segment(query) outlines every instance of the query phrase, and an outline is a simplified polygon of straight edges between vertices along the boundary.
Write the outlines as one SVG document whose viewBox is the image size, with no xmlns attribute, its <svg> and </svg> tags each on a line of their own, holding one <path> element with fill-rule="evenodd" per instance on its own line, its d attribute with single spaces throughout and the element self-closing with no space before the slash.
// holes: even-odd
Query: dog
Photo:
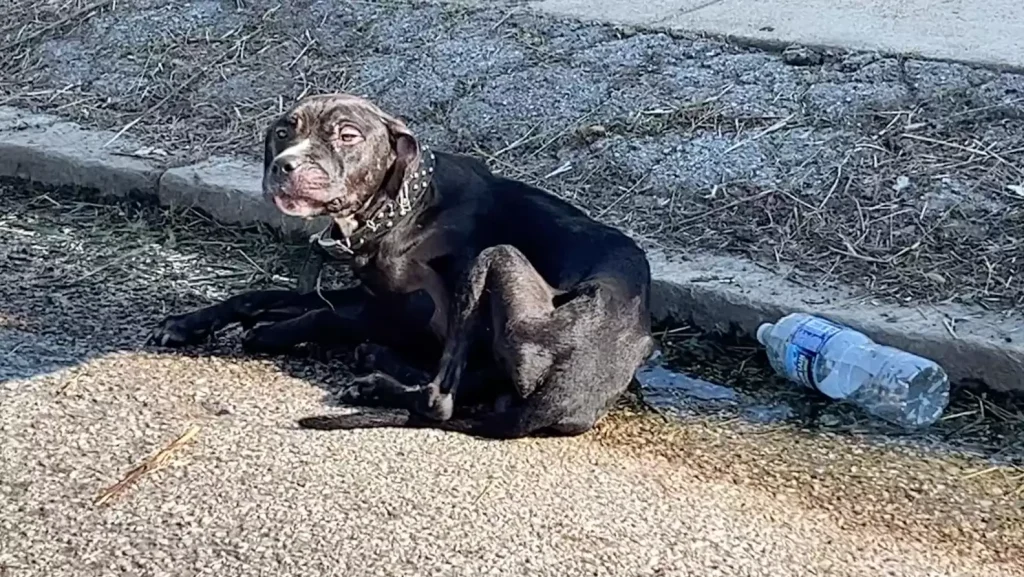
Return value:
<svg viewBox="0 0 1024 577">
<path fill-rule="evenodd" d="M 593 428 L 628 387 L 637 369 L 654 350 L 649 307 L 651 277 L 646 255 L 633 240 L 545 190 L 494 173 L 473 157 L 431 150 L 399 119 L 368 100 L 345 93 L 305 97 L 271 123 L 265 134 L 263 193 L 283 214 L 309 219 L 328 215 L 331 225 L 314 239 L 330 255 L 348 261 L 359 284 L 344 289 L 316 292 L 277 290 L 245 292 L 208 307 L 164 319 L 148 338 L 151 344 L 168 347 L 196 344 L 235 322 L 247 329 L 242 343 L 248 351 L 286 352 L 301 344 L 356 346 L 357 363 L 365 373 L 337 394 L 339 402 L 359 407 L 354 413 L 306 417 L 297 421 L 301 428 L 326 430 L 378 427 L 433 427 L 502 440 L 537 435 L 579 435 Z M 483 409 L 466 414 L 470 400 L 486 403 Z"/>
</svg>

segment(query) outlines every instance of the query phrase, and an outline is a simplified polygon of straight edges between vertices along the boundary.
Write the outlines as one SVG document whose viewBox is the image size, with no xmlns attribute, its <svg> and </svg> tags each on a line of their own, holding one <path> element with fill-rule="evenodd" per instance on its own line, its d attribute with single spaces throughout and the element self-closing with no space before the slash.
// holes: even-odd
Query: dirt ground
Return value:
<svg viewBox="0 0 1024 577">
<path fill-rule="evenodd" d="M 237 335 L 229 332 L 212 344 L 175 354 L 141 347 L 148 329 L 166 313 L 188 309 L 248 287 L 291 286 L 303 254 L 258 230 L 220 226 L 191 211 L 175 213 L 137 204 L 103 204 L 78 193 L 0 182 L 0 416 L 0 576 L 216 574 L 220 575 L 552 575 L 787 575 L 1015 576 L 1024 571 L 1019 550 L 1024 534 L 1023 413 L 1017 408 L 961 394 L 942 423 L 919 435 L 899 436 L 797 391 L 768 383 L 762 354 L 703 338 L 686 327 L 661 327 L 662 343 L 676 365 L 733 387 L 761 403 L 784 402 L 795 409 L 790 417 L 767 424 L 743 419 L 742 409 L 684 404 L 671 423 L 626 405 L 591 434 L 572 439 L 492 443 L 430 431 L 357 431 L 323 435 L 294 429 L 294 418 L 323 411 L 326 393 L 348 380 L 347 358 L 241 356 Z M 195 425 L 199 432 L 171 454 L 166 464 L 99 502 L 105 491 Z"/>
<path fill-rule="evenodd" d="M 562 193 L 601 219 L 629 229 L 677 252 L 706 251 L 744 255 L 808 285 L 843 283 L 877 299 L 916 304 L 951 300 L 1009 312 L 1024 303 L 1024 167 L 1024 77 L 957 65 L 868 55 L 824 54 L 821 65 L 796 65 L 777 56 L 705 39 L 552 19 L 527 13 L 512 2 L 495 2 L 485 9 L 409 1 L 168 1 L 4 0 L 0 42 L 0 103 L 52 112 L 88 125 L 126 131 L 183 162 L 226 152 L 258 157 L 261 131 L 276 112 L 301 94 L 342 90 L 365 94 L 406 118 L 422 137 L 437 146 L 481 156 L 501 171 Z"/>
</svg>

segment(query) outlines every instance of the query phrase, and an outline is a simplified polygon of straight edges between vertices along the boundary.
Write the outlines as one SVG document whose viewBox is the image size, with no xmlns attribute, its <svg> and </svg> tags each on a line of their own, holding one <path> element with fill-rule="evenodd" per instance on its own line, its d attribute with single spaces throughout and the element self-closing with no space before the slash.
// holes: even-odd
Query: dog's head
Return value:
<svg viewBox="0 0 1024 577">
<path fill-rule="evenodd" d="M 415 170 L 420 161 L 420 147 L 414 135 L 404 123 L 365 99 L 346 94 L 332 94 L 304 98 L 270 124 L 266 132 L 263 183 L 264 194 L 285 214 L 307 218 L 328 214 L 335 218 L 349 218 L 380 194 L 396 194 L 407 172 Z"/>
</svg>

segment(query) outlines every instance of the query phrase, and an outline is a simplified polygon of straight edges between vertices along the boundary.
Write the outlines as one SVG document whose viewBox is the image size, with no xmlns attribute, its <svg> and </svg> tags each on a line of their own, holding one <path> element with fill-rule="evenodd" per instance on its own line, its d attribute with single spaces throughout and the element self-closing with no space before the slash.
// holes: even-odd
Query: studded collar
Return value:
<svg viewBox="0 0 1024 577">
<path fill-rule="evenodd" d="M 435 162 L 435 156 L 428 146 L 422 146 L 420 167 L 404 181 L 396 197 L 392 198 L 381 195 L 371 201 L 369 206 L 355 215 L 352 230 L 346 234 L 338 223 L 332 221 L 324 230 L 310 236 L 309 242 L 334 258 L 346 258 L 362 250 L 384 235 L 412 210 L 413 205 L 421 199 L 431 184 Z"/>
</svg>

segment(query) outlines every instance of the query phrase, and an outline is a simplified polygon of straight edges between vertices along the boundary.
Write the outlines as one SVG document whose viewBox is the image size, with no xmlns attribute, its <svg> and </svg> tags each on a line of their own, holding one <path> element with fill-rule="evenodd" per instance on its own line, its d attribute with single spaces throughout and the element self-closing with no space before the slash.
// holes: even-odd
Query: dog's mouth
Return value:
<svg viewBox="0 0 1024 577">
<path fill-rule="evenodd" d="M 319 216 L 329 212 L 329 208 L 338 203 L 333 193 L 330 180 L 327 175 L 318 170 L 301 170 L 284 177 L 266 176 L 264 182 L 264 194 L 284 215 L 308 218 Z"/>
<path fill-rule="evenodd" d="M 282 194 L 274 194 L 271 199 L 279 211 L 286 215 L 295 217 L 310 218 L 327 213 L 327 204 L 307 197 Z"/>
</svg>

